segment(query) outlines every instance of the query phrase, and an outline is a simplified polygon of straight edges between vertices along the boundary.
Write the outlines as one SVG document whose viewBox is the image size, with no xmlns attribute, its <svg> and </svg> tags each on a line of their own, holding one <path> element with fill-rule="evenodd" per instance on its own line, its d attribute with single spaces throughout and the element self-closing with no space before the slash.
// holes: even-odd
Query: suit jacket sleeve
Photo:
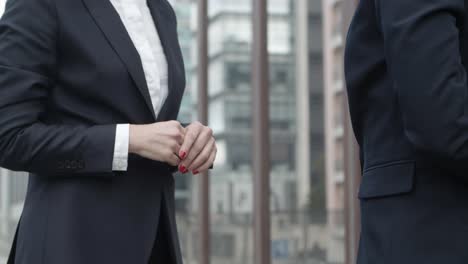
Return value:
<svg viewBox="0 0 468 264">
<path fill-rule="evenodd" d="M 81 173 L 85 175 L 107 175 L 112 173 L 112 164 L 115 133 L 116 125 L 80 126 L 52 125 L 41 122 L 41 115 L 46 112 L 48 96 L 56 81 L 57 63 L 57 46 L 59 25 L 55 5 L 49 0 L 8 0 L 3 17 L 0 22 L 0 166 L 13 170 L 18 170 L 51 175 L 58 175 L 74 173 Z"/>
<path fill-rule="evenodd" d="M 427 154 L 433 155 L 447 162 L 452 166 L 462 165 L 468 161 L 468 99 L 467 74 L 462 62 L 460 50 L 460 33 L 457 26 L 461 17 L 465 16 L 464 0 L 374 0 L 376 4 L 376 11 L 384 41 L 386 61 L 393 83 L 393 87 L 398 96 L 406 136 L 416 149 Z"/>
</svg>

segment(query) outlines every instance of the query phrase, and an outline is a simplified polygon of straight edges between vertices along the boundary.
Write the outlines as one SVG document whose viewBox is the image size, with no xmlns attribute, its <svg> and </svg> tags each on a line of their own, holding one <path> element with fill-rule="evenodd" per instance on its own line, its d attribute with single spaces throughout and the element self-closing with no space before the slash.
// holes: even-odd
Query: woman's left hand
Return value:
<svg viewBox="0 0 468 264">
<path fill-rule="evenodd" d="M 190 171 L 194 174 L 205 172 L 212 166 L 215 160 L 217 152 L 217 148 L 215 138 L 214 138 L 212 129 L 203 125 L 199 122 L 194 122 L 185 128 L 185 139 L 180 149 L 179 156 L 181 158 L 181 162 L 179 166 L 179 171 L 183 173 Z"/>
</svg>

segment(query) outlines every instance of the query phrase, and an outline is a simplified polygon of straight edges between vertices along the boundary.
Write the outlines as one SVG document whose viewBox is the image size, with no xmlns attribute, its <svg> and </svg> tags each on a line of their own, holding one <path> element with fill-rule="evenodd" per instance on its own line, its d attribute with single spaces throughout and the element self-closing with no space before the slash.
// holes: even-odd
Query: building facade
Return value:
<svg viewBox="0 0 468 264">
<path fill-rule="evenodd" d="M 330 118 L 328 91 L 337 89 L 327 83 L 328 37 L 330 33 L 326 20 L 329 14 L 325 14 L 328 3 L 320 1 L 305 1 L 305 10 L 297 4 L 301 1 L 277 0 L 269 2 L 269 33 L 270 98 L 271 178 L 272 259 L 274 263 L 345 263 L 344 236 L 343 191 L 344 173 L 342 163 L 342 148 L 329 153 L 329 139 L 339 139 L 338 133 L 329 133 L 327 123 Z M 251 45 L 252 37 L 251 10 L 252 2 L 248 0 L 209 1 L 209 124 L 214 130 L 219 148 L 217 164 L 211 174 L 212 259 L 214 263 L 249 263 L 253 260 L 252 221 L 253 188 L 252 184 L 251 143 Z M 189 262 L 197 256 L 196 243 L 192 243 L 193 247 L 187 247 L 186 256 Z M 197 211 L 197 188 L 192 186 L 192 213 Z M 196 91 L 196 62 L 188 73 L 193 74 L 191 87 Z M 329 171 L 327 165 L 330 161 L 337 166 L 337 170 Z M 306 12 L 304 20 L 297 19 L 298 12 Z M 304 51 L 297 47 L 302 43 L 307 43 Z M 298 75 L 305 69 L 305 80 Z M 196 229 L 191 236 L 196 240 L 198 236 Z M 196 47 L 196 28 L 192 47 Z M 305 57 L 305 64 L 297 63 Z M 340 122 L 334 118 L 334 125 Z M 304 130 L 303 123 L 308 123 Z"/>
<path fill-rule="evenodd" d="M 344 71 L 343 67 L 344 53 L 344 45 L 343 0 L 322 0 L 323 23 L 324 64 L 325 106 L 325 132 L 327 136 L 325 141 L 326 151 L 326 168 L 327 180 L 326 184 L 327 196 L 327 209 L 338 213 L 331 215 L 339 217 L 328 219 L 329 225 L 335 234 L 330 242 L 332 247 L 344 253 L 344 245 L 345 233 L 344 226 L 345 178 L 344 153 L 345 139 L 344 135 L 345 119 L 345 111 L 344 107 L 346 98 L 344 86 Z M 330 257 L 337 256 L 332 251 Z"/>
</svg>

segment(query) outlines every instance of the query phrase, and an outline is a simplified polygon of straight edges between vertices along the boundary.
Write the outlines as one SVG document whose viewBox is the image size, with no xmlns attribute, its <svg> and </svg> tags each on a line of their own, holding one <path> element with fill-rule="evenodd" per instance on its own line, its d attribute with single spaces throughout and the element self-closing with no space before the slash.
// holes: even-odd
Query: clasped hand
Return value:
<svg viewBox="0 0 468 264">
<path fill-rule="evenodd" d="M 130 129 L 129 152 L 136 154 L 149 159 L 168 163 L 173 166 L 177 166 L 182 173 L 192 172 L 194 174 L 205 172 L 212 166 L 215 160 L 217 152 L 216 142 L 212 130 L 208 127 L 203 125 L 199 122 L 195 122 L 184 128 L 178 121 L 167 121 L 165 122 L 160 122 L 147 125 L 131 125 Z"/>
</svg>

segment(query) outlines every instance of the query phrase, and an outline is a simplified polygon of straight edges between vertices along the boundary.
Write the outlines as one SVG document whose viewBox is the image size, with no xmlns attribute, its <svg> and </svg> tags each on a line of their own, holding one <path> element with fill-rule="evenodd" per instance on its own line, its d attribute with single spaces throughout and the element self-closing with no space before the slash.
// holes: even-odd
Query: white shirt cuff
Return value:
<svg viewBox="0 0 468 264">
<path fill-rule="evenodd" d="M 112 168 L 115 171 L 126 171 L 128 167 L 128 161 L 129 139 L 129 124 L 118 124 L 116 127 L 116 135 L 115 139 L 114 152 Z"/>
</svg>

